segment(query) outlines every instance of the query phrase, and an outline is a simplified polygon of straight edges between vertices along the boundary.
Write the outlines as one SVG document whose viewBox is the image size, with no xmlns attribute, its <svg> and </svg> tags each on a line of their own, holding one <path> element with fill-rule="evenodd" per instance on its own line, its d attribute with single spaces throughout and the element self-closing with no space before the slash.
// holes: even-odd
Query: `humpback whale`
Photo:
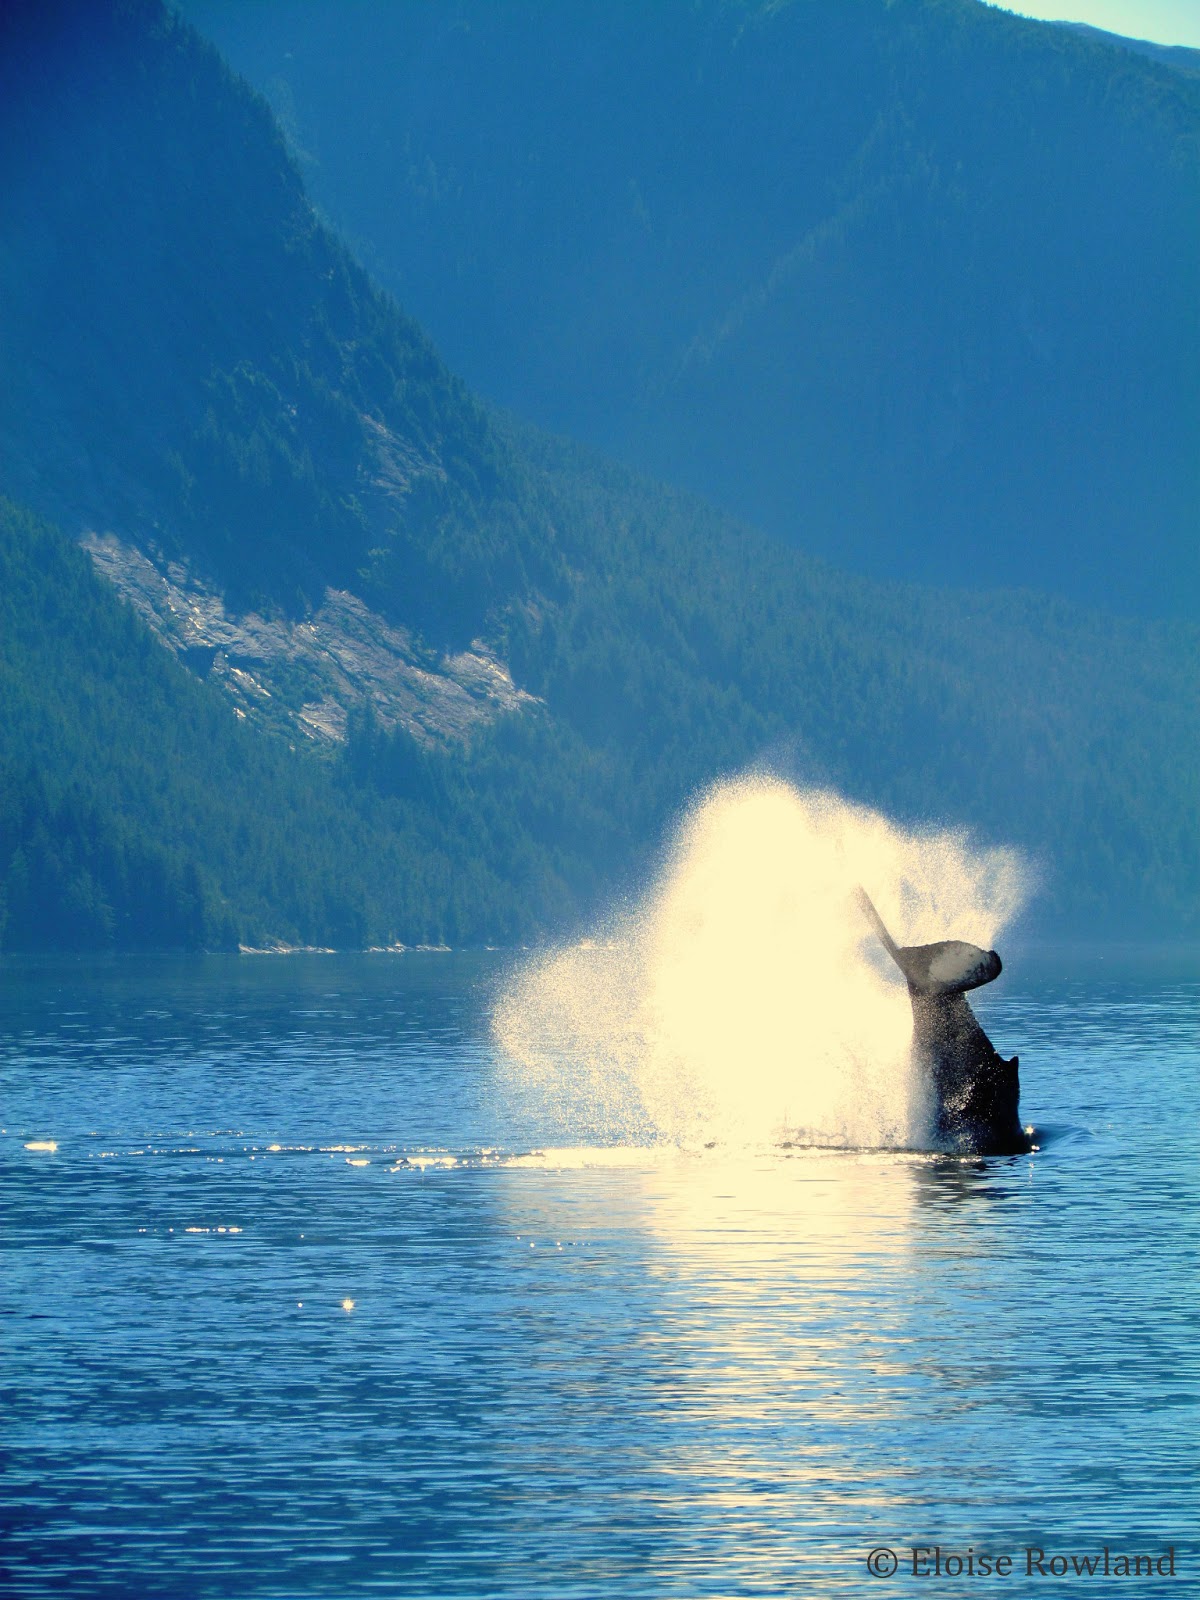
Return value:
<svg viewBox="0 0 1200 1600">
<path fill-rule="evenodd" d="M 1028 1151 L 1032 1143 L 1018 1117 L 1019 1090 L 1018 1057 L 1006 1060 L 999 1055 L 973 1013 L 964 993 L 994 980 L 1003 968 L 998 954 L 961 941 L 942 941 L 927 945 L 897 947 L 865 890 L 856 891 L 860 908 L 907 983 L 913 1016 L 913 1059 L 932 1088 L 935 1107 L 935 1137 L 938 1148 L 962 1154 L 1013 1154 Z"/>
</svg>

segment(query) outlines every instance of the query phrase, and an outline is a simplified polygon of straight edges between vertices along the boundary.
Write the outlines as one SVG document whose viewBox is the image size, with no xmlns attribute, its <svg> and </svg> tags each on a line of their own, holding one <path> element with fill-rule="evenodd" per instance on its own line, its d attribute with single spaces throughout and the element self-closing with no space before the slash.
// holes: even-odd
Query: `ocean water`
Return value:
<svg viewBox="0 0 1200 1600">
<path fill-rule="evenodd" d="M 1025 952 L 977 1008 L 1001 1051 L 1021 1054 L 1024 1114 L 1040 1128 L 1041 1148 L 1021 1158 L 963 1161 L 897 1151 L 796 1149 L 769 1143 L 625 1143 L 564 1118 L 560 1103 L 506 1061 L 489 1021 L 507 958 L 439 955 L 5 963 L 0 967 L 4 1399 L 0 1590 L 7 1596 L 725 1596 L 1200 1592 L 1196 1505 L 1199 974 L 1193 960 Z M 870 1551 L 893 1552 L 895 1574 L 872 1576 Z M 1157 1570 L 1123 1579 L 1118 1564 L 1139 1555 Z M 1110 1578 L 1078 1576 L 1070 1563 L 1104 1560 Z"/>
</svg>

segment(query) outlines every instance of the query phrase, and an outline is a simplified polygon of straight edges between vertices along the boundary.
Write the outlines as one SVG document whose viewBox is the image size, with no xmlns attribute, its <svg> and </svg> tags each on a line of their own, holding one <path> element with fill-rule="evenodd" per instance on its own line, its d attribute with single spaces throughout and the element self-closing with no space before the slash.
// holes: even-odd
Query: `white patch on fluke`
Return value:
<svg viewBox="0 0 1200 1600">
<path fill-rule="evenodd" d="M 961 938 L 988 949 L 1027 897 L 1028 870 L 1015 850 L 975 848 L 964 831 L 906 831 L 883 816 L 824 791 L 802 791 L 778 779 L 754 776 L 716 785 L 684 820 L 666 865 L 641 902 L 580 944 L 535 958 L 513 975 L 494 1008 L 494 1033 L 514 1073 L 537 1090 L 567 1142 L 670 1140 L 684 1145 L 787 1140 L 859 1147 L 918 1147 L 926 1143 L 928 1110 L 909 1069 L 911 1017 L 907 994 L 853 900 L 855 886 L 864 884 L 899 944 Z"/>
</svg>

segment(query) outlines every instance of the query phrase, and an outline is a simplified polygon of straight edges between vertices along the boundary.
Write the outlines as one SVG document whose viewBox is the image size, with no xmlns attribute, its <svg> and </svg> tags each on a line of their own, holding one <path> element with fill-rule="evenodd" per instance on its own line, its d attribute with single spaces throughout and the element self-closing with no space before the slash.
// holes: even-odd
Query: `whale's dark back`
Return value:
<svg viewBox="0 0 1200 1600">
<path fill-rule="evenodd" d="M 907 947 L 897 947 L 865 890 L 857 890 L 861 909 L 907 982 L 913 1015 L 913 1058 L 931 1083 L 935 1105 L 936 1135 L 939 1147 L 963 1154 L 1014 1154 L 1030 1149 L 1030 1139 L 1019 1122 L 1019 1060 L 1000 1057 L 970 1008 L 964 993 L 994 980 L 1003 969 L 999 955 L 963 941 L 952 940 Z"/>
</svg>

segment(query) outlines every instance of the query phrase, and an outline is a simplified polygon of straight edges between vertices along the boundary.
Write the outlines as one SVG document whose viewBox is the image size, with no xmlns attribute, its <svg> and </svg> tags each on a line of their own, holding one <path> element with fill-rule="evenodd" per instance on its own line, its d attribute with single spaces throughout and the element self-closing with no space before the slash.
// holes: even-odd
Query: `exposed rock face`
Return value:
<svg viewBox="0 0 1200 1600">
<path fill-rule="evenodd" d="M 158 565 L 136 547 L 114 535 L 86 532 L 80 541 L 96 567 L 160 638 L 196 674 L 217 679 L 230 695 L 238 712 L 329 745 L 345 740 L 348 713 L 369 705 L 382 726 L 400 725 L 424 741 L 455 742 L 507 712 L 518 712 L 537 702 L 515 686 L 505 666 L 479 640 L 467 651 L 433 660 L 419 650 L 408 631 L 391 625 L 348 591 L 328 589 L 321 607 L 304 620 L 228 614 L 222 596 L 178 563 Z"/>
</svg>

